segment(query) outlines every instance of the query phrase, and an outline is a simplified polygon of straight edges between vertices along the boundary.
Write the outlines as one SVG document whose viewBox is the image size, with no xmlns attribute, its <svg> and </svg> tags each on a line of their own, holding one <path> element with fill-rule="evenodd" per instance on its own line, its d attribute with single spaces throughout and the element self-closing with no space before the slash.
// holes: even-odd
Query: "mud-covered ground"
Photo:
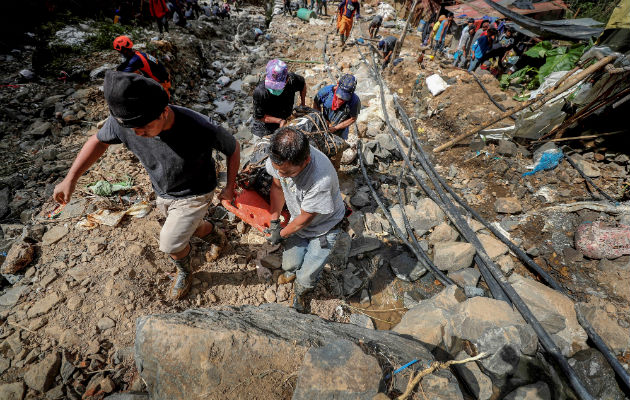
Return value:
<svg viewBox="0 0 630 400">
<path fill-rule="evenodd" d="M 138 201 L 155 202 L 148 177 L 135 157 L 122 146 L 113 146 L 79 181 L 73 200 L 55 220 L 46 216 L 57 207 L 50 198 L 54 185 L 62 179 L 79 148 L 108 114 L 101 91 L 102 75 L 96 69 L 119 61 L 113 51 L 103 51 L 71 61 L 93 77 L 81 82 L 60 80 L 55 76 L 38 76 L 34 81 L 18 80 L 19 71 L 29 66 L 35 49 L 27 47 L 2 58 L 3 70 L 0 74 L 1 119 L 0 212 L 2 227 L 1 251 L 6 252 L 21 235 L 36 240 L 33 262 L 24 270 L 5 279 L 1 318 L 0 382 L 19 381 L 32 363 L 55 349 L 64 349 L 64 359 L 80 367 L 54 384 L 66 398 L 106 392 L 101 381 L 110 378 L 116 390 L 143 389 L 132 361 L 136 318 L 141 315 L 181 311 L 188 308 L 276 302 L 289 305 L 292 284 L 280 285 L 259 278 L 254 261 L 268 248 L 262 235 L 229 216 L 220 206 L 209 211 L 227 233 L 229 241 L 217 261 L 207 262 L 202 243 L 194 243 L 194 287 L 186 299 L 175 302 L 166 296 L 175 268 L 157 247 L 162 218 L 154 207 L 144 218 L 125 217 L 118 226 L 81 230 L 76 224 L 88 214 L 101 209 L 125 210 Z M 363 101 L 364 110 L 350 141 L 370 137 L 376 108 L 370 102 L 374 88 L 361 88 L 361 77 L 367 77 L 367 69 L 355 46 L 340 47 L 330 16 L 310 24 L 291 17 L 275 16 L 268 30 L 269 38 L 252 39 L 241 26 L 264 26 L 263 9 L 248 8 L 229 21 L 210 19 L 195 21 L 190 31 L 175 28 L 160 41 L 153 41 L 156 31 L 139 31 L 133 41 L 158 51 L 174 74 L 174 102 L 207 114 L 234 133 L 245 149 L 250 148 L 251 92 L 270 58 L 294 59 L 289 68 L 307 78 L 307 104 L 321 86 L 332 83 L 331 76 L 344 72 L 355 73 L 360 82 L 357 92 L 368 93 Z M 576 213 L 544 213 L 549 205 L 591 199 L 592 193 L 577 172 L 564 163 L 554 170 L 523 178 L 521 174 L 533 163 L 531 154 L 499 154 L 497 142 L 489 142 L 479 152 L 461 144 L 433 157 L 438 171 L 486 219 L 497 222 L 578 300 L 598 307 L 623 328 L 629 328 L 630 273 L 627 256 L 608 261 L 590 260 L 570 250 L 577 224 L 598 219 L 614 221 L 618 216 L 584 210 Z M 408 34 L 401 64 L 384 74 L 391 91 L 399 96 L 429 149 L 481 123 L 499 112 L 468 74 L 435 59 L 416 65 L 419 36 Z M 378 329 L 390 329 L 403 315 L 405 291 L 425 299 L 443 287 L 428 274 L 414 283 L 400 281 L 374 252 L 354 257 L 362 282 L 359 290 L 344 291 L 343 271 L 330 265 L 312 298 L 310 311 L 324 318 L 346 322 L 350 313 L 366 313 Z M 627 178 L 627 157 L 614 153 L 601 160 L 596 153 L 578 146 L 575 157 L 593 165 L 601 173 L 595 182 L 614 196 Z M 402 161 L 395 156 L 378 159 L 369 169 L 392 205 L 396 202 L 393 187 Z M 133 190 L 106 199 L 91 194 L 85 186 L 102 179 L 118 181 L 133 179 Z M 365 184 L 354 159 L 340 170 L 343 195 L 347 201 Z M 486 75 L 480 77 L 492 95 L 508 109 L 517 105 L 510 92 L 501 92 L 495 79 Z M 512 215 L 496 213 L 495 200 L 499 197 L 516 197 L 523 212 Z M 445 92 L 433 98 L 423 80 L 436 72 L 451 84 Z M 381 234 L 383 251 L 402 251 L 403 247 L 386 232 Z M 278 252 L 264 257 L 263 264 L 279 276 Z M 518 274 L 532 275 L 514 256 L 510 256 Z M 349 41 L 367 31 L 367 22 L 361 23 Z M 362 213 L 378 212 L 373 204 L 361 208 Z M 382 28 L 381 36 L 400 32 Z M 627 363 L 628 349 L 617 355 Z M 331 63 L 323 63 L 324 46 Z M 231 84 L 216 83 L 224 75 Z"/>
</svg>

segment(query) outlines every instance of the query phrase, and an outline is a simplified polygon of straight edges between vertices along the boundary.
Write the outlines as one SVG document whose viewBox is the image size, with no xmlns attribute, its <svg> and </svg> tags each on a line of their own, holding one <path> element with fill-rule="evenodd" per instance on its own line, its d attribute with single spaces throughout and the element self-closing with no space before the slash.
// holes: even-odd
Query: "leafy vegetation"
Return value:
<svg viewBox="0 0 630 400">
<path fill-rule="evenodd" d="M 575 14 L 577 18 L 592 18 L 598 21 L 606 23 L 610 17 L 611 14 L 616 5 L 618 4 L 619 0 L 566 0 L 565 2 L 572 11 L 567 13 L 567 18 L 573 18 Z"/>
<path fill-rule="evenodd" d="M 39 74 L 56 74 L 61 70 L 69 72 L 77 57 L 82 57 L 97 51 L 112 50 L 112 43 L 115 37 L 123 34 L 136 36 L 137 28 L 126 25 L 115 24 L 105 21 L 94 21 L 86 22 L 89 26 L 83 41 L 72 42 L 62 40 L 56 37 L 56 33 L 67 26 L 76 26 L 78 31 L 84 30 L 78 26 L 86 21 L 75 17 L 68 15 L 60 21 L 51 21 L 39 27 L 39 39 L 36 51 L 33 56 L 33 66 Z"/>
<path fill-rule="evenodd" d="M 552 43 L 548 41 L 542 41 L 525 52 L 525 55 L 534 58 L 545 58 L 545 63 L 539 68 L 527 66 L 511 74 L 502 76 L 500 83 L 501 87 L 505 88 L 511 84 L 526 84 L 527 89 L 537 89 L 551 73 L 559 71 L 567 71 L 573 68 L 582 55 L 593 43 L 587 44 L 580 43 L 567 46 L 563 46 L 553 47 Z"/>
<path fill-rule="evenodd" d="M 85 45 L 91 51 L 97 51 L 111 49 L 114 38 L 124 34 L 133 36 L 133 30 L 129 27 L 118 24 L 114 24 L 107 22 L 98 22 L 95 31 L 89 35 Z"/>
</svg>

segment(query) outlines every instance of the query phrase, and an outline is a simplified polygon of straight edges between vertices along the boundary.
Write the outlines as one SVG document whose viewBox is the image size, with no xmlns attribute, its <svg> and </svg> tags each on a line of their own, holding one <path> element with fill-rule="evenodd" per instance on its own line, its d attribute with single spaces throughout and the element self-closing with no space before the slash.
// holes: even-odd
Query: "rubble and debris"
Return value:
<svg viewBox="0 0 630 400">
<path fill-rule="evenodd" d="M 332 21 L 324 17 L 309 25 L 287 16 L 274 15 L 266 36 L 251 40 L 238 26 L 265 26 L 263 9 L 249 6 L 225 20 L 209 16 L 190 20 L 187 30 L 176 27 L 156 42 L 154 30 L 134 29 L 134 41 L 159 55 L 172 72 L 175 103 L 191 107 L 235 132 L 245 155 L 252 152 L 250 93 L 262 76 L 265 61 L 276 56 L 295 61 L 295 68 L 307 78 L 309 96 L 343 72 L 355 73 L 363 106 L 356 125 L 351 127 L 348 152 L 339 171 L 343 197 L 354 208 L 343 247 L 327 267 L 311 301 L 312 312 L 335 323 L 289 311 L 292 283 L 276 284 L 282 265 L 277 252 L 258 257 L 265 239 L 214 203 L 210 211 L 228 233 L 230 246 L 214 263 L 205 262 L 203 250 L 192 254 L 195 271 L 191 294 L 181 301 L 165 304 L 153 295 L 169 285 L 170 261 L 157 252 L 158 213 L 151 212 L 152 186 L 136 160 L 121 146 L 112 145 L 100 165 L 87 172 L 77 187 L 131 177 L 134 186 L 113 197 L 106 184 L 100 198 L 80 189 L 68 206 L 57 209 L 48 202 L 55 183 L 69 167 L 78 148 L 108 114 L 99 89 L 105 70 L 118 65 L 112 50 L 67 57 L 77 70 L 49 75 L 35 67 L 38 58 L 28 46 L 0 57 L 7 67 L 1 78 L 8 86 L 1 91 L 4 163 L 0 169 L 0 218 L 4 224 L 0 236 L 0 260 L 5 259 L 0 287 L 1 344 L 0 367 L 0 397 L 80 398 L 85 395 L 138 398 L 167 398 L 182 382 L 154 379 L 162 365 L 171 365 L 173 374 L 200 375 L 202 388 L 183 388 L 199 395 L 220 384 L 216 396 L 232 398 L 246 397 L 253 391 L 284 399 L 303 393 L 375 393 L 387 386 L 389 397 L 402 394 L 412 373 L 422 370 L 432 358 L 427 349 L 460 360 L 471 356 L 468 343 L 489 357 L 457 366 L 460 381 L 445 371 L 422 378 L 422 389 L 428 398 L 461 398 L 460 385 L 465 385 L 477 398 L 545 396 L 569 391 L 562 375 L 551 371 L 531 326 L 505 302 L 487 298 L 490 292 L 474 248 L 438 204 L 414 184 L 411 172 L 401 173 L 408 141 L 399 150 L 395 136 L 410 138 L 410 130 L 394 104 L 398 99 L 409 115 L 422 146 L 428 148 L 495 119 L 500 122 L 481 130 L 477 153 L 461 145 L 428 160 L 460 196 L 477 209 L 490 224 L 486 226 L 457 207 L 487 253 L 564 354 L 592 395 L 623 399 L 608 363 L 592 346 L 571 309 L 576 301 L 585 307 L 584 315 L 610 348 L 622 371 L 628 352 L 628 256 L 615 250 L 601 259 L 581 244 L 580 223 L 625 229 L 630 214 L 622 196 L 629 177 L 628 161 L 621 146 L 608 145 L 613 138 L 589 131 L 562 149 L 584 174 L 564 163 L 522 179 L 528 166 L 538 164 L 546 146 L 538 148 L 517 133 L 557 135 L 582 119 L 571 119 L 575 108 L 602 118 L 593 100 L 612 87 L 595 79 L 623 66 L 620 56 L 582 76 L 573 96 L 563 95 L 580 70 L 572 71 L 579 46 L 543 42 L 531 52 L 545 50 L 543 67 L 527 71 L 538 86 L 565 90 L 562 97 L 528 114 L 513 114 L 517 122 L 501 120 L 522 106 L 517 101 L 525 82 L 512 75 L 504 89 L 486 69 L 478 75 L 489 94 L 483 93 L 468 73 L 449 67 L 443 58 L 425 56 L 421 67 L 415 61 L 421 38 L 411 31 L 401 52 L 402 62 L 381 75 L 387 84 L 382 95 L 371 68 L 358 53 L 368 50 L 359 20 L 345 48 L 333 45 L 323 29 Z M 202 352 L 213 372 L 196 371 L 190 357 L 171 350 L 180 346 L 201 346 L 180 338 L 199 329 L 199 340 L 218 330 L 236 338 L 238 346 L 213 342 L 226 362 Z M 392 223 L 378 208 L 358 169 L 356 143 L 361 139 L 372 183 L 391 213 Z M 93 41 L 93 21 L 61 30 L 73 41 Z M 493 226 L 533 257 L 528 260 L 558 281 L 552 284 L 497 235 Z M 377 6 L 394 28 L 383 27 L 383 34 L 394 34 L 403 18 L 386 2 Z M 113 210 L 116 228 L 88 220 L 100 210 Z M 340 363 L 340 374 L 308 374 L 330 360 Z M 119 213 L 144 200 L 139 219 L 118 220 Z M 422 261 L 392 233 L 396 228 L 427 257 Z M 437 76 L 448 89 L 433 97 L 426 79 Z M 427 262 L 436 263 L 452 286 L 428 273 Z M 599 186 L 615 201 L 586 201 Z M 423 359 L 389 381 L 383 377 L 416 358 Z M 356 385 L 350 388 L 334 380 L 340 376 Z M 328 45 L 329 61 L 322 62 L 322 47 Z M 414 337 L 412 341 L 370 326 Z M 614 94 L 625 86 L 612 79 Z M 76 228 L 83 217 L 90 230 Z M 365 341 L 382 344 L 375 351 Z M 539 282 L 562 288 L 555 292 Z M 427 174 L 418 168 L 417 173 L 427 182 Z M 400 181 L 402 201 L 395 190 Z M 252 339 L 263 346 L 251 348 Z M 133 364 L 134 340 L 137 366 Z"/>
<path fill-rule="evenodd" d="M 624 255 L 630 254 L 630 226 L 625 225 L 613 226 L 608 226 L 601 221 L 583 223 L 579 226 L 575 234 L 575 246 L 584 256 L 595 259 L 614 259 Z"/>
</svg>

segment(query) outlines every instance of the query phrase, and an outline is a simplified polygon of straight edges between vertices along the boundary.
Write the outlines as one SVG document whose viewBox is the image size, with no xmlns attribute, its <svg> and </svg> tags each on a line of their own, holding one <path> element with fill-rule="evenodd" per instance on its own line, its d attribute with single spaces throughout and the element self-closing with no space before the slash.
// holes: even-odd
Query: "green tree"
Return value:
<svg viewBox="0 0 630 400">
<path fill-rule="evenodd" d="M 570 10 L 566 15 L 567 18 L 573 18 L 573 16 L 577 14 L 577 18 L 592 18 L 598 21 L 606 23 L 619 0 L 565 0 L 566 4 L 569 6 Z"/>
</svg>

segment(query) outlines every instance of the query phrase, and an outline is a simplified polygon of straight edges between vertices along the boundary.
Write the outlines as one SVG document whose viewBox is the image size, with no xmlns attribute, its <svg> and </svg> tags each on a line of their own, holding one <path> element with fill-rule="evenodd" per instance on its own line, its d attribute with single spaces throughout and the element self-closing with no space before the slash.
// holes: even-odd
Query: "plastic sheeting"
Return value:
<svg viewBox="0 0 630 400">
<path fill-rule="evenodd" d="M 547 170 L 554 169 L 562 158 L 564 153 L 559 149 L 551 149 L 544 152 L 534 167 L 532 171 L 528 172 L 522 174 L 522 176 L 527 176 L 532 175 L 539 171 L 543 170 Z"/>
<path fill-rule="evenodd" d="M 429 90 L 433 96 L 436 96 L 443 92 L 449 86 L 438 74 L 434 74 L 426 78 L 426 84 Z"/>
<path fill-rule="evenodd" d="M 562 109 L 565 103 L 565 99 L 580 87 L 576 85 L 547 102 L 540 108 L 535 111 L 531 111 L 527 109 L 517 113 L 516 127 L 513 136 L 531 139 L 537 139 L 549 132 L 563 122 L 567 115 Z M 549 88 L 553 87 L 568 71 L 558 71 L 550 74 L 536 91 L 530 92 L 530 99 L 535 98 Z"/>
<path fill-rule="evenodd" d="M 564 22 L 559 24 L 554 21 L 540 21 L 527 17 L 505 7 L 491 0 L 484 0 L 487 4 L 500 13 L 509 18 L 521 26 L 547 39 L 556 38 L 575 40 L 587 40 L 591 38 L 599 36 L 603 32 L 603 28 L 585 26 L 581 24 L 574 24 L 568 25 Z"/>
</svg>

